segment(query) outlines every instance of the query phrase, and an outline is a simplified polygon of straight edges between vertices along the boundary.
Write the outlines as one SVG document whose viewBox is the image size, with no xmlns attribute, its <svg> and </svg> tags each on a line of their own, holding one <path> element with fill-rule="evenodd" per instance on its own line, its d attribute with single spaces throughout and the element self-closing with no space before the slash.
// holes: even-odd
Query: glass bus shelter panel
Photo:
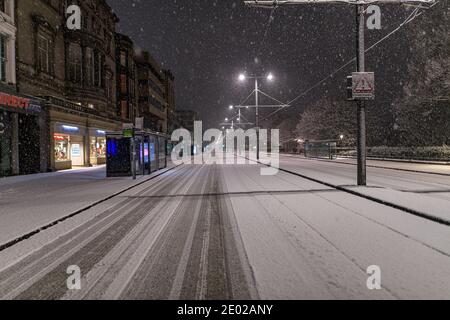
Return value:
<svg viewBox="0 0 450 320">
<path fill-rule="evenodd" d="M 149 136 L 145 136 L 143 139 L 143 142 L 141 147 L 142 149 L 142 154 L 141 156 L 143 164 L 143 174 L 146 175 L 151 173 L 150 170 L 150 138 Z"/>
<path fill-rule="evenodd" d="M 107 137 L 107 177 L 127 176 L 131 176 L 131 142 L 129 138 L 113 137 Z"/>
<path fill-rule="evenodd" d="M 166 139 L 163 137 L 158 137 L 159 145 L 159 169 L 162 169 L 166 167 Z"/>
<path fill-rule="evenodd" d="M 158 140 L 156 136 L 150 136 L 149 138 L 149 142 L 150 160 L 150 164 L 151 172 L 157 171 L 158 169 L 158 157 L 159 153 L 158 146 Z"/>
<path fill-rule="evenodd" d="M 136 136 L 135 139 L 135 156 L 136 174 L 140 175 L 144 174 L 143 151 L 143 145 L 144 137 L 140 136 Z"/>
</svg>

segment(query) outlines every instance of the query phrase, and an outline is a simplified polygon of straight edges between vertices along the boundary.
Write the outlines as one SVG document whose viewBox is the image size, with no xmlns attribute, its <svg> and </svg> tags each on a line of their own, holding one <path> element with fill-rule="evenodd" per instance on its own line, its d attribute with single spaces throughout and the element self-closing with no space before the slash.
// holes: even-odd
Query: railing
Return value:
<svg viewBox="0 0 450 320">
<path fill-rule="evenodd" d="M 52 96 L 41 96 L 38 98 L 45 99 L 46 103 L 62 108 L 72 111 L 76 111 L 78 112 L 85 113 L 101 117 L 106 118 L 117 121 L 121 121 L 119 117 L 115 117 L 107 116 L 104 115 L 99 111 L 89 107 L 81 105 L 71 101 L 56 97 Z"/>
</svg>

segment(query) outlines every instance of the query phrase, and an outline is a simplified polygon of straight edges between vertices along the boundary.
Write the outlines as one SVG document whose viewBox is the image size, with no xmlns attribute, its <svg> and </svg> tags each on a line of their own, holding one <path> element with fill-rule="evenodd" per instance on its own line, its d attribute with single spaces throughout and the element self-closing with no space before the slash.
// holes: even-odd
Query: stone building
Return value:
<svg viewBox="0 0 450 320">
<path fill-rule="evenodd" d="M 41 158 L 46 158 L 45 148 L 41 148 L 47 137 L 45 123 L 45 116 L 42 110 L 41 102 L 32 97 L 18 93 L 16 85 L 16 52 L 17 24 L 15 12 L 15 0 L 2 0 L 0 3 L 0 177 L 10 175 L 33 173 L 47 169 L 41 167 Z"/>
<path fill-rule="evenodd" d="M 74 166 L 88 166 L 105 163 L 105 152 L 106 148 L 105 131 L 121 130 L 121 123 L 116 106 L 116 70 L 115 29 L 118 19 L 105 0 L 76 1 L 64 0 L 22 0 L 17 2 L 16 14 L 17 20 L 17 88 L 20 93 L 45 99 L 46 103 L 45 111 L 48 125 L 47 141 L 42 141 L 41 159 L 42 169 L 56 170 L 70 168 Z M 81 30 L 67 30 L 65 8 L 71 4 L 77 4 L 81 7 L 82 26 Z"/>
<path fill-rule="evenodd" d="M 133 42 L 129 37 L 116 32 L 116 25 L 119 20 L 105 0 L 0 0 L 0 176 L 52 171 L 71 168 L 75 166 L 88 166 L 106 163 L 106 145 L 105 132 L 110 131 L 121 131 L 123 123 L 134 123 L 136 117 L 143 116 L 146 120 L 146 128 L 165 133 L 168 129 L 168 114 L 174 114 L 175 102 L 173 87 L 174 78 L 170 71 L 163 71 L 157 62 L 146 52 L 141 58 L 136 55 Z M 66 27 L 67 7 L 73 4 L 78 5 L 81 11 L 81 30 L 70 30 Z M 138 73 L 138 65 L 142 68 Z"/>
<path fill-rule="evenodd" d="M 116 50 L 116 60 L 117 88 L 116 93 L 117 105 L 116 110 L 122 121 L 130 123 L 134 123 L 135 119 L 139 114 L 138 108 L 137 77 L 137 67 L 134 58 L 134 44 L 128 36 L 117 33 L 115 34 Z"/>
</svg>

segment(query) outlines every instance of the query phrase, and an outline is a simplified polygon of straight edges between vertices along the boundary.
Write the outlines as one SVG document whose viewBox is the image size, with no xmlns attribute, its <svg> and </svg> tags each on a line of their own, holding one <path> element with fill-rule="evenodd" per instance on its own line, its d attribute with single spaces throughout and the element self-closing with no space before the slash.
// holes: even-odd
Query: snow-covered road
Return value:
<svg viewBox="0 0 450 320">
<path fill-rule="evenodd" d="M 0 299 L 7 299 L 313 299 L 433 299 L 450 299 L 450 227 L 284 172 L 271 176 L 261 176 L 258 165 L 186 165 L 175 168 L 9 248 L 0 252 Z M 66 269 L 72 265 L 80 266 L 82 278 L 81 290 L 68 290 Z M 368 277 L 367 268 L 373 264 L 381 268 L 381 290 L 369 290 L 366 284 Z M 339 183 L 350 184 L 351 177 L 346 177 L 337 169 Z M 315 171 L 316 176 L 329 174 L 324 170 Z M 288 160 L 282 158 L 282 165 L 287 165 Z M 291 162 L 292 168 L 299 165 Z"/>
<path fill-rule="evenodd" d="M 403 163 L 380 161 L 369 161 L 367 171 L 367 188 L 355 187 L 356 181 L 356 166 L 352 160 L 330 161 L 306 159 L 298 156 L 280 155 L 280 167 L 287 170 L 307 177 L 352 190 L 365 195 L 441 219 L 450 223 L 450 165 L 438 165 Z"/>
</svg>

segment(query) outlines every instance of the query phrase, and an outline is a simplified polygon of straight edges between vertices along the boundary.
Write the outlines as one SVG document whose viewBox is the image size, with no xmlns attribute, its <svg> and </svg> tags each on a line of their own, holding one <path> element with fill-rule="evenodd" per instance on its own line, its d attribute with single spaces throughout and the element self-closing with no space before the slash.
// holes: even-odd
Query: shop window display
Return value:
<svg viewBox="0 0 450 320">
<path fill-rule="evenodd" d="M 66 161 L 70 160 L 69 150 L 69 146 L 70 140 L 69 136 L 58 134 L 54 135 L 55 145 L 55 151 L 54 149 L 55 155 L 55 160 L 58 161 Z"/>
<path fill-rule="evenodd" d="M 93 158 L 106 158 L 106 138 L 100 137 L 93 137 L 91 138 L 90 149 L 90 157 Z"/>
</svg>

